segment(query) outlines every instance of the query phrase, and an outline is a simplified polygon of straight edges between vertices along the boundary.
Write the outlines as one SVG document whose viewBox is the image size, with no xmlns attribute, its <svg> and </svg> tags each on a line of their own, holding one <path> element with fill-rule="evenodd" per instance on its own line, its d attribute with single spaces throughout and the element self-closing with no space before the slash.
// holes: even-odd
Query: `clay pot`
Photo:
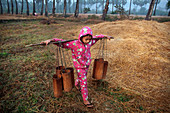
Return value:
<svg viewBox="0 0 170 113">
<path fill-rule="evenodd" d="M 71 71 L 68 69 L 66 69 L 65 72 L 62 72 L 62 76 L 63 80 L 64 91 L 67 92 L 71 91 L 72 87 L 73 87 L 72 84 L 72 80 Z"/>
<path fill-rule="evenodd" d="M 66 68 L 70 70 L 71 74 L 72 87 L 73 89 L 75 81 L 74 78 L 74 69 L 72 67 L 68 67 L 70 68 Z"/>
<path fill-rule="evenodd" d="M 58 98 L 62 96 L 63 92 L 62 94 L 62 79 L 61 74 L 59 75 L 55 74 L 54 76 L 53 74 L 53 86 L 54 96 Z"/>
<path fill-rule="evenodd" d="M 93 78 L 99 80 L 103 78 L 103 74 L 104 64 L 104 59 L 102 58 L 98 58 L 100 59 L 95 59 L 94 63 L 93 72 Z"/>
</svg>

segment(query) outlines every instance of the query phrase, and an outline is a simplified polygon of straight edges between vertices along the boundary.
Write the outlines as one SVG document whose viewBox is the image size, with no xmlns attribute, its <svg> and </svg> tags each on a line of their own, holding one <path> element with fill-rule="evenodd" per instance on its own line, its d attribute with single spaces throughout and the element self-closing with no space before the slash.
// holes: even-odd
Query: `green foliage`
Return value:
<svg viewBox="0 0 170 113">
<path fill-rule="evenodd" d="M 116 12 L 121 15 L 126 15 L 128 11 L 124 11 L 126 10 L 120 5 L 116 5 L 115 7 L 116 9 L 115 13 Z"/>
<path fill-rule="evenodd" d="M 166 3 L 166 8 L 169 9 L 170 9 L 170 0 L 168 0 L 167 5 Z"/>
<path fill-rule="evenodd" d="M 95 15 L 88 15 L 88 19 L 99 19 L 99 17 Z"/>
<path fill-rule="evenodd" d="M 84 13 L 86 13 L 92 10 L 89 9 L 91 8 L 84 8 Z"/>
<path fill-rule="evenodd" d="M 5 58 L 10 54 L 6 52 L 2 52 L 1 54 L 0 52 L 0 58 Z"/>
<path fill-rule="evenodd" d="M 133 4 L 135 5 L 139 5 L 141 7 L 146 4 L 150 3 L 150 0 L 133 0 Z"/>
<path fill-rule="evenodd" d="M 118 12 L 114 11 L 112 12 L 110 13 L 112 14 L 118 14 Z"/>
<path fill-rule="evenodd" d="M 107 21 L 115 21 L 120 19 L 116 16 L 111 16 L 107 15 L 105 19 Z"/>
</svg>

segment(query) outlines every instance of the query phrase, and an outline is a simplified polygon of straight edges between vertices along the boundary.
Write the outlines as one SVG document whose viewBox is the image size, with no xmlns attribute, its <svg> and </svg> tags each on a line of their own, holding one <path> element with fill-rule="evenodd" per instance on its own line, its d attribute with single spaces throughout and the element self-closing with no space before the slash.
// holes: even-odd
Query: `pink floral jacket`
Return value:
<svg viewBox="0 0 170 113">
<path fill-rule="evenodd" d="M 93 34 L 91 29 L 89 27 L 85 26 L 85 28 L 84 26 L 80 32 L 78 39 L 78 40 L 73 41 L 64 43 L 62 43 L 62 47 L 67 49 L 71 49 L 72 53 L 72 56 L 74 67 L 78 69 L 79 68 L 85 68 L 89 67 L 89 66 L 91 63 L 91 56 L 90 47 L 95 44 L 98 40 L 92 40 L 87 44 L 82 43 L 82 41 L 80 39 L 81 37 L 86 35 L 88 34 L 90 35 L 94 38 L 102 38 L 105 36 L 101 34 L 102 35 L 97 35 L 95 36 L 93 37 Z M 55 41 L 63 41 L 65 40 L 61 39 L 54 38 Z"/>
</svg>

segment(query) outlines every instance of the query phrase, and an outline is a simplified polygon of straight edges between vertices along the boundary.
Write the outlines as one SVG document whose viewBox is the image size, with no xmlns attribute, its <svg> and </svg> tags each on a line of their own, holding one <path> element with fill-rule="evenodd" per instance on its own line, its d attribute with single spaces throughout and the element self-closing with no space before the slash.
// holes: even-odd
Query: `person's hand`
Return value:
<svg viewBox="0 0 170 113">
<path fill-rule="evenodd" d="M 113 37 L 111 36 L 105 36 L 106 38 L 110 40 L 111 39 L 113 39 Z"/>
<path fill-rule="evenodd" d="M 48 45 L 51 41 L 52 40 L 47 40 L 42 42 L 39 44 L 44 44 Z"/>
</svg>

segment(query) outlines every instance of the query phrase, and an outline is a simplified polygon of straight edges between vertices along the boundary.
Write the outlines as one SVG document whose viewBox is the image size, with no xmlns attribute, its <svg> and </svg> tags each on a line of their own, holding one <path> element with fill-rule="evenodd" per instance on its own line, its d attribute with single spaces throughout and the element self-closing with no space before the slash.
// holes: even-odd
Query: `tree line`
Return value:
<svg viewBox="0 0 170 113">
<path fill-rule="evenodd" d="M 127 3 L 127 0 L 50 0 L 31 0 L 31 2 L 30 2 L 27 0 L 3 0 L 3 2 L 0 0 L 0 6 L 1 14 L 4 14 L 3 9 L 7 9 L 6 12 L 8 14 L 14 14 L 14 5 L 15 7 L 15 14 L 22 14 L 24 13 L 24 9 L 26 9 L 25 11 L 28 16 L 30 13 L 30 8 L 31 10 L 33 15 L 35 15 L 35 12 L 40 12 L 40 15 L 43 15 L 45 12 L 45 16 L 49 16 L 48 15 L 49 12 L 55 15 L 55 13 L 63 13 L 64 16 L 66 16 L 66 13 L 78 13 L 74 15 L 79 15 L 78 14 L 79 12 L 82 13 L 86 13 L 91 10 L 92 6 L 94 7 L 94 4 L 96 9 L 95 13 L 98 14 L 99 12 L 103 13 L 108 8 L 109 5 L 112 12 L 114 12 L 114 8 L 122 7 L 122 10 Z M 130 3 L 129 8 L 129 16 L 131 13 L 131 4 L 135 5 L 136 7 L 140 6 L 141 8 L 147 4 L 149 3 L 152 4 L 152 1 L 154 1 L 153 7 L 152 10 L 152 12 L 154 7 L 154 12 L 153 14 L 155 15 L 157 7 L 157 4 L 159 4 L 161 0 L 133 0 L 129 0 Z M 20 5 L 20 13 L 18 8 Z M 78 16 L 74 16 L 76 17 Z M 169 0 L 168 1 L 169 3 Z M 108 7 L 105 7 L 106 6 Z M 99 10 L 100 9 L 102 10 Z"/>
</svg>

